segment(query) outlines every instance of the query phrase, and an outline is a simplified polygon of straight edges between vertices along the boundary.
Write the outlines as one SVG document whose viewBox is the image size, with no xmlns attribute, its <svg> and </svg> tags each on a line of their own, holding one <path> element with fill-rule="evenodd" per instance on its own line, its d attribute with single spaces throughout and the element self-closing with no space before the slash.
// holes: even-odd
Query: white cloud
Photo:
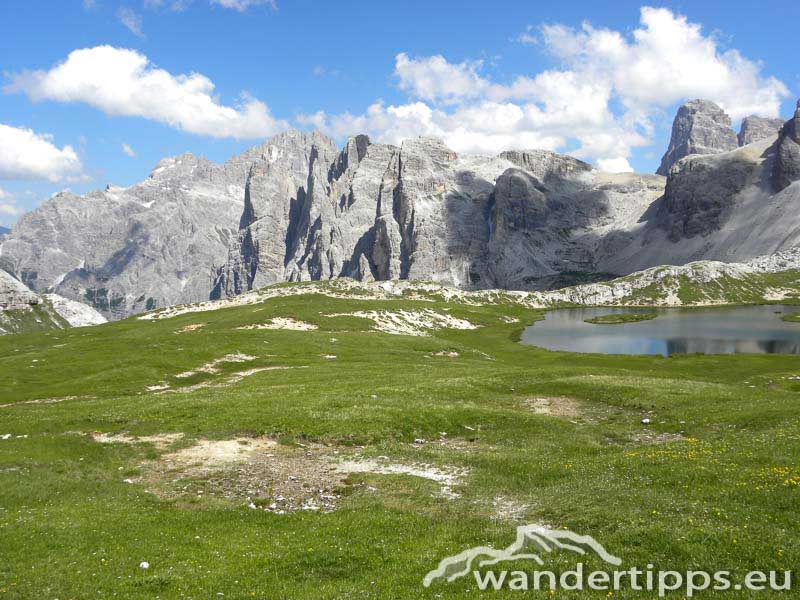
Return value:
<svg viewBox="0 0 800 600">
<path fill-rule="evenodd" d="M 285 123 L 274 119 L 264 103 L 246 94 L 242 95 L 236 108 L 221 104 L 215 94 L 213 81 L 198 73 L 174 75 L 149 63 L 148 58 L 137 51 L 105 46 L 72 51 L 65 61 L 46 71 L 35 71 L 12 75 L 11 84 L 5 87 L 5 92 L 25 92 L 33 101 L 50 100 L 62 102 L 82 102 L 104 111 L 106 114 L 144 117 L 190 133 L 220 138 L 259 138 L 268 136 L 285 127 Z"/>
<path fill-rule="evenodd" d="M 38 134 L 31 130 L 0 124 L 0 179 L 19 180 L 76 181 L 84 178 L 82 164 L 76 153 L 71 146 L 67 145 L 60 149 L 52 143 L 52 136 Z"/>
<path fill-rule="evenodd" d="M 117 12 L 117 18 L 129 31 L 138 37 L 144 37 L 142 29 L 142 17 L 138 13 L 127 7 L 120 7 Z"/>
<path fill-rule="evenodd" d="M 240 12 L 244 12 L 252 6 L 265 5 L 274 10 L 278 10 L 278 8 L 276 0 L 211 0 L 211 4 L 216 4 L 226 8 L 232 9 Z"/>
<path fill-rule="evenodd" d="M 312 74 L 316 77 L 320 77 L 326 74 L 326 72 L 325 68 L 320 65 L 316 65 L 312 70 Z"/>
<path fill-rule="evenodd" d="M 626 158 L 622 157 L 615 158 L 599 159 L 597 162 L 597 168 L 601 171 L 612 173 L 625 173 L 634 172 L 634 170 Z"/>
<path fill-rule="evenodd" d="M 738 51 L 721 49 L 715 37 L 704 34 L 701 27 L 668 10 L 642 7 L 639 26 L 629 34 L 584 24 L 579 31 L 559 24 L 527 29 L 517 40 L 539 46 L 559 63 L 554 69 L 519 75 L 508 83 L 498 83 L 481 74 L 481 61 L 452 63 L 440 56 L 410 58 L 405 52 L 397 55 L 394 69 L 400 88 L 410 95 L 409 103 L 387 106 L 378 100 L 365 113 L 330 115 L 323 112 L 299 117 L 301 123 L 317 127 L 338 138 L 360 132 L 370 133 L 376 139 L 396 144 L 404 137 L 423 134 L 441 136 L 455 151 L 493 153 L 506 148 L 542 148 L 563 151 L 594 162 L 604 170 L 620 172 L 631 170 L 629 159 L 634 149 L 651 144 L 656 120 L 666 125 L 665 109 L 678 102 L 699 97 L 716 101 L 736 119 L 751 113 L 775 117 L 788 91 L 779 80 L 763 75 L 761 64 L 744 58 Z"/>
<path fill-rule="evenodd" d="M 127 156 L 132 157 L 136 157 L 136 153 L 127 143 L 123 143 L 122 146 L 122 150 Z"/>
<path fill-rule="evenodd" d="M 489 84 L 476 73 L 483 63 L 479 61 L 453 64 L 446 61 L 444 57 L 439 55 L 411 60 L 406 53 L 399 53 L 395 59 L 395 74 L 399 79 L 399 87 L 409 92 L 416 97 L 427 101 L 451 103 L 466 98 L 478 96 Z"/>
<path fill-rule="evenodd" d="M 628 39 L 618 32 L 606 29 L 597 29 L 586 23 L 579 31 L 559 25 L 542 27 L 542 35 L 547 48 L 581 76 L 608 81 L 625 106 L 633 110 L 645 110 L 653 106 L 665 107 L 682 100 L 698 97 L 718 102 L 735 120 L 754 113 L 766 116 L 778 116 L 781 102 L 788 94 L 786 86 L 775 78 L 761 76 L 761 64 L 744 58 L 736 49 L 724 50 L 713 36 L 704 35 L 700 26 L 666 9 L 642 7 L 639 26 Z"/>
</svg>

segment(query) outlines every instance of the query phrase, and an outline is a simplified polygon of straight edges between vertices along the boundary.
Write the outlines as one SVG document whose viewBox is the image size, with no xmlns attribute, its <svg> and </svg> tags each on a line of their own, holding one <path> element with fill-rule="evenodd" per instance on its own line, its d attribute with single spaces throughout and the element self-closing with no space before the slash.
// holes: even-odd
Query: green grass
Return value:
<svg viewBox="0 0 800 600">
<path fill-rule="evenodd" d="M 477 594 L 472 578 L 422 588 L 422 577 L 443 558 L 474 545 L 510 545 L 517 523 L 542 523 L 593 536 L 629 566 L 744 571 L 794 568 L 800 559 L 800 359 L 786 355 L 631 357 L 550 352 L 517 343 L 521 329 L 544 315 L 510 304 L 470 306 L 440 301 L 374 300 L 306 295 L 155 321 L 129 319 L 96 327 L 0 337 L 0 404 L 0 434 L 13 434 L 0 444 L 0 598 L 219 598 L 403 598 L 520 597 L 514 592 Z M 219 498 L 159 499 L 143 484 L 125 484 L 163 451 L 150 444 L 98 444 L 87 434 L 97 431 L 138 435 L 181 432 L 188 438 L 228 439 L 243 436 L 270 436 L 288 445 L 323 444 L 341 453 L 470 469 L 453 501 L 435 497 L 436 484 L 411 475 L 353 475 L 337 511 L 326 513 L 301 512 L 279 515 L 248 509 L 244 500 Z M 429 337 L 395 336 L 371 331 L 370 320 L 323 315 L 375 309 L 436 310 L 481 325 L 475 330 L 438 330 Z M 302 368 L 263 371 L 228 386 L 167 394 L 147 391 L 146 386 L 164 383 L 174 388 L 221 381 L 243 365 L 224 363 L 220 373 L 181 378 L 175 376 L 235 351 L 256 357 L 246 367 L 285 366 Z M 536 397 L 569 397 L 579 408 L 579 416 L 538 415 L 525 401 Z M 319 325 L 310 332 L 238 329 L 278 315 Z M 494 519 L 493 501 L 500 498 L 524 507 L 519 521 Z M 662 444 L 637 442 L 645 432 L 684 436 Z M 553 559 L 558 567 L 573 568 L 575 555 L 559 554 Z M 558 591 L 558 598 L 606 597 Z M 205 324 L 195 332 L 175 333 L 189 324 Z M 640 598 L 623 591 L 614 597 Z"/>
<path fill-rule="evenodd" d="M 38 304 L 23 310 L 8 310 L 0 311 L 0 329 L 8 333 L 29 333 L 66 328 L 70 325 L 55 311 L 46 299 Z"/>
<path fill-rule="evenodd" d="M 795 313 L 784 315 L 782 317 L 783 322 L 784 321 L 796 323 L 800 322 L 800 312 L 796 313 Z"/>
<path fill-rule="evenodd" d="M 650 320 L 657 318 L 657 313 L 614 313 L 616 314 L 601 315 L 585 319 L 585 322 L 593 324 L 604 325 L 622 324 L 627 323 L 632 323 Z"/>
</svg>

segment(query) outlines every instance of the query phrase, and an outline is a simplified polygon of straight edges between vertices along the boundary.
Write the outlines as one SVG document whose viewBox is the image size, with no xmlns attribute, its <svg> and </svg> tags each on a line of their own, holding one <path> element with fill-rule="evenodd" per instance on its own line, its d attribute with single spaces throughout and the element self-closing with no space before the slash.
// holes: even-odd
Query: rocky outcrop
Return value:
<svg viewBox="0 0 800 600">
<path fill-rule="evenodd" d="M 242 210 L 246 172 L 252 161 L 264 151 L 259 146 L 221 165 L 187 154 L 162 160 L 145 181 L 128 188 L 110 186 L 80 197 L 67 191 L 55 195 L 35 210 L 22 216 L 9 237 L 0 245 L 0 267 L 10 272 L 36 292 L 51 292 L 87 303 L 112 318 L 179 302 L 207 299 L 215 277 L 215 268 L 225 263 L 231 238 L 235 235 Z"/>
<path fill-rule="evenodd" d="M 758 174 L 760 165 L 745 156 L 732 153 L 720 160 L 699 155 L 687 157 L 673 168 L 667 181 L 664 197 L 659 209 L 658 222 L 668 233 L 669 239 L 674 242 L 700 235 L 705 235 L 720 229 L 734 204 L 734 199 Z"/>
<path fill-rule="evenodd" d="M 720 107 L 711 101 L 698 99 L 686 103 L 680 107 L 674 120 L 669 146 L 656 173 L 664 176 L 668 175 L 672 166 L 681 159 L 692 154 L 714 154 L 733 150 L 739 145 L 737 137 L 731 126 L 731 119 Z"/>
<path fill-rule="evenodd" d="M 780 191 L 788 187 L 794 182 L 800 180 L 800 101 L 798 101 L 797 108 L 794 117 L 785 123 L 780 132 L 776 148 L 775 164 L 772 175 L 772 183 L 775 190 Z"/>
<path fill-rule="evenodd" d="M 0 335 L 11 333 L 34 331 L 53 328 L 80 327 L 105 323 L 106 319 L 98 312 L 89 306 L 54 294 L 39 295 L 33 292 L 22 283 L 3 270 L 0 270 Z"/>
<path fill-rule="evenodd" d="M 40 298 L 22 283 L 3 270 L 0 270 L 0 310 L 24 310 L 40 303 Z"/>
<path fill-rule="evenodd" d="M 220 266 L 213 287 L 212 297 L 234 295 L 250 289 L 285 280 L 287 259 L 296 244 L 296 234 L 300 222 L 311 218 L 314 196 L 321 192 L 313 189 L 321 176 L 323 183 L 327 176 L 327 171 L 336 154 L 336 147 L 319 133 L 303 133 L 292 131 L 272 138 L 263 146 L 264 150 L 249 168 L 246 178 L 243 209 L 239 222 L 239 230 L 234 235 L 225 260 Z"/>
<path fill-rule="evenodd" d="M 743 118 L 738 136 L 739 147 L 769 138 L 777 134 L 785 122 L 779 118 L 766 118 L 753 115 Z"/>
</svg>

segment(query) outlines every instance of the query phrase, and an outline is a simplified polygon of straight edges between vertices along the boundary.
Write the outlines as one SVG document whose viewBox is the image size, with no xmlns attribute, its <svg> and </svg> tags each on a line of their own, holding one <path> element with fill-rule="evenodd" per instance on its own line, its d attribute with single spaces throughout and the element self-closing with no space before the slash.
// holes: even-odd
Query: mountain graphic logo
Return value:
<svg viewBox="0 0 800 600">
<path fill-rule="evenodd" d="M 532 560 L 540 565 L 545 565 L 541 555 L 558 550 L 568 550 L 584 556 L 591 550 L 604 561 L 615 566 L 622 565 L 622 559 L 607 552 L 604 547 L 590 536 L 577 534 L 566 530 L 552 530 L 540 525 L 523 525 L 516 528 L 516 540 L 508 547 L 500 549 L 483 546 L 473 547 L 458 554 L 442 559 L 436 569 L 427 573 L 423 580 L 424 587 L 429 587 L 434 580 L 441 579 L 451 582 L 466 575 L 475 569 L 509 561 Z"/>
</svg>

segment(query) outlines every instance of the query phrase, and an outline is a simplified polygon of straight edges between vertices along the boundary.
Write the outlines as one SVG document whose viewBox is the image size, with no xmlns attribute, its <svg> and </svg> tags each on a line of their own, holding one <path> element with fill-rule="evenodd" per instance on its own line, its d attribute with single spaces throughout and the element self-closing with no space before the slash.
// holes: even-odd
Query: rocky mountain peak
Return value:
<svg viewBox="0 0 800 600">
<path fill-rule="evenodd" d="M 328 180 L 333 181 L 338 179 L 349 169 L 355 169 L 366 155 L 367 150 L 371 143 L 370 138 L 366 135 L 361 134 L 348 139 L 347 143 L 344 148 L 339 154 L 336 160 L 329 170 Z"/>
<path fill-rule="evenodd" d="M 794 182 L 800 180 L 800 100 L 798 100 L 797 107 L 794 117 L 785 123 L 781 129 L 776 148 L 776 158 L 772 176 L 773 186 L 777 192 L 785 189 Z"/>
<path fill-rule="evenodd" d="M 782 118 L 767 118 L 751 115 L 743 119 L 738 137 L 739 145 L 742 146 L 762 140 L 777 134 L 782 127 L 784 122 Z"/>
<path fill-rule="evenodd" d="M 589 172 L 593 170 L 591 165 L 572 157 L 545 150 L 520 150 L 502 152 L 499 157 L 512 163 L 516 166 L 529 172 L 542 181 L 546 181 L 551 177 L 564 178 L 569 178 L 577 174 Z"/>
<path fill-rule="evenodd" d="M 736 134 L 731 127 L 731 119 L 717 104 L 708 100 L 696 99 L 683 104 L 679 109 L 673 123 L 670 143 L 667 151 L 663 156 L 660 166 L 656 172 L 661 175 L 668 175 L 671 167 L 678 161 L 686 156 L 693 154 L 715 154 L 732 150 L 739 146 Z"/>
</svg>

